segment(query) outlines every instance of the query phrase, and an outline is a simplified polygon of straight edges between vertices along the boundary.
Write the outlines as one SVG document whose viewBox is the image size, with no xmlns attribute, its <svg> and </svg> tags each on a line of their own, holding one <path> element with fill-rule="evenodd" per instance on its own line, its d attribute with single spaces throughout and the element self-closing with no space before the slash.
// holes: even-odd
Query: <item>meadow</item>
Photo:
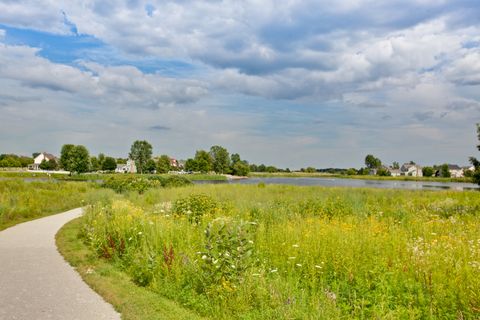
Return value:
<svg viewBox="0 0 480 320">
<path fill-rule="evenodd" d="M 145 296 L 155 295 L 202 317 L 214 319 L 349 319 L 353 318 L 406 319 L 474 319 L 480 317 L 480 193 L 472 191 L 414 191 L 282 186 L 260 184 L 256 186 L 236 185 L 198 185 L 169 189 L 149 189 L 142 194 L 132 192 L 89 206 L 84 217 L 77 223 L 75 231 L 94 257 L 116 271 L 102 272 L 92 267 L 87 273 L 106 278 L 120 272 L 133 281 L 136 290 L 142 289 Z"/>
<path fill-rule="evenodd" d="M 19 223 L 48 215 L 57 213 L 96 202 L 102 199 L 112 199 L 113 191 L 100 189 L 94 185 L 83 182 L 78 182 L 36 181 L 27 182 L 20 179 L 8 179 L 6 180 L 0 180 L 0 230 Z"/>
</svg>

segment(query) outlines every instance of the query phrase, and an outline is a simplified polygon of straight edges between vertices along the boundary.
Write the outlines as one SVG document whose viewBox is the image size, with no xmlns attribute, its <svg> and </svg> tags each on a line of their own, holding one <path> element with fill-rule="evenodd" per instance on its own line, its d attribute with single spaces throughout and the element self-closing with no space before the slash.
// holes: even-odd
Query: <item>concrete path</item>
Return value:
<svg viewBox="0 0 480 320">
<path fill-rule="evenodd" d="M 0 232 L 0 320 L 21 319 L 52 319 L 73 320 L 120 319 L 120 315 L 96 293 L 86 285 L 80 277 L 58 252 L 55 243 L 55 234 L 67 222 L 81 215 L 81 209 L 75 209 L 67 212 L 20 224 Z"/>
</svg>

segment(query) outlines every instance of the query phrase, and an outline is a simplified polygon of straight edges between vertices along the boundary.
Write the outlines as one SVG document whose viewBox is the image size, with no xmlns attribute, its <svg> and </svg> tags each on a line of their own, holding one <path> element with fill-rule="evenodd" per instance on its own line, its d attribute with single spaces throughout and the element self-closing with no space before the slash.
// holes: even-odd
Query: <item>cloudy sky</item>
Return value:
<svg viewBox="0 0 480 320">
<path fill-rule="evenodd" d="M 167 154 L 179 158 L 192 157 L 195 151 L 218 144 L 252 162 L 295 168 L 306 167 L 361 167 L 366 154 L 371 153 L 382 159 L 384 163 L 414 161 L 425 164 L 450 162 L 466 166 L 468 156 L 477 155 L 475 124 L 480 121 L 480 3 L 476 0 L 288 0 L 282 1 L 109 0 L 0 0 L 0 153 L 30 154 L 36 151 L 58 152 L 64 143 L 84 144 L 93 155 L 101 152 L 114 156 L 126 156 L 134 139 L 145 139 L 153 145 L 155 154 Z"/>
</svg>

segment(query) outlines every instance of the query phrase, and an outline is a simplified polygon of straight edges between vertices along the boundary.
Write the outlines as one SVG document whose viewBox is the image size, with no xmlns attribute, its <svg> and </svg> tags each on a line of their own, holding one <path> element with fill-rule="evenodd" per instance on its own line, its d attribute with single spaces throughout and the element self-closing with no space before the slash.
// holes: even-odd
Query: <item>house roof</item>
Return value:
<svg viewBox="0 0 480 320">
<path fill-rule="evenodd" d="M 458 165 L 454 164 L 448 164 L 448 169 L 451 170 L 461 170 L 461 169 Z"/>
<path fill-rule="evenodd" d="M 50 160 L 56 160 L 57 158 L 53 155 L 49 153 L 44 152 L 40 153 L 43 155 L 45 159 Z"/>
</svg>

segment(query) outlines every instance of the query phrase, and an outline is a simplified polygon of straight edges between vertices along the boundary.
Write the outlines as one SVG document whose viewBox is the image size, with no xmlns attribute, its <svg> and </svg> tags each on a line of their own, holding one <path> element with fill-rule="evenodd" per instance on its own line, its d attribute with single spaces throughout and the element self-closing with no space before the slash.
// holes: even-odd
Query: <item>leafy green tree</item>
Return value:
<svg viewBox="0 0 480 320">
<path fill-rule="evenodd" d="M 153 159 L 149 159 L 145 165 L 145 171 L 149 173 L 154 173 L 156 170 L 157 166 L 154 160 Z"/>
<path fill-rule="evenodd" d="M 355 175 L 357 174 L 357 170 L 354 168 L 349 168 L 346 172 L 347 175 Z"/>
<path fill-rule="evenodd" d="M 395 169 L 400 169 L 400 167 L 399 163 L 395 161 L 394 163 L 393 161 L 392 168 Z"/>
<path fill-rule="evenodd" d="M 197 171 L 204 173 L 210 172 L 212 169 L 212 159 L 210 155 L 207 151 L 203 150 L 197 150 L 195 156 L 194 160 L 195 160 L 197 167 Z"/>
<path fill-rule="evenodd" d="M 72 152 L 75 147 L 73 144 L 66 144 L 62 146 L 60 160 L 60 165 L 64 170 L 69 171 L 73 171 L 72 168 Z"/>
<path fill-rule="evenodd" d="M 377 170 L 377 175 L 380 176 L 391 176 L 391 172 L 385 168 L 383 167 L 382 167 Z"/>
<path fill-rule="evenodd" d="M 32 158 L 36 158 L 39 154 L 40 156 L 40 152 L 35 152 L 33 153 L 32 154 Z"/>
<path fill-rule="evenodd" d="M 465 169 L 464 172 L 464 177 L 471 178 L 474 176 L 474 172 L 473 170 L 469 170 Z"/>
<path fill-rule="evenodd" d="M 137 167 L 137 170 L 142 174 L 145 170 L 146 172 L 146 167 L 148 160 L 150 160 L 152 156 L 152 148 L 151 144 L 146 141 L 142 141 L 138 140 L 132 144 L 130 154 L 129 152 L 129 157 L 133 160 L 134 160 Z"/>
<path fill-rule="evenodd" d="M 97 171 L 101 169 L 101 167 L 99 163 L 98 158 L 94 156 L 93 155 L 90 159 L 91 167 L 91 171 Z"/>
<path fill-rule="evenodd" d="M 117 165 L 115 158 L 111 157 L 105 157 L 103 162 L 102 165 L 102 170 L 108 171 L 112 171 L 116 169 Z"/>
<path fill-rule="evenodd" d="M 157 173 L 163 174 L 168 173 L 171 169 L 171 164 L 170 159 L 168 155 L 161 155 L 159 159 L 156 167 Z"/>
<path fill-rule="evenodd" d="M 314 173 L 316 172 L 316 168 L 312 167 L 307 167 L 305 170 L 305 172 L 310 173 Z"/>
<path fill-rule="evenodd" d="M 237 176 L 247 176 L 250 171 L 250 168 L 247 162 L 245 161 L 239 161 L 234 164 L 232 169 L 232 173 Z"/>
<path fill-rule="evenodd" d="M 90 158 L 89 153 L 86 147 L 82 145 L 77 145 L 72 148 L 69 153 L 69 158 L 68 162 L 69 164 L 69 168 L 71 172 L 83 173 L 89 171 L 90 167 Z"/>
<path fill-rule="evenodd" d="M 278 172 L 278 169 L 274 166 L 268 166 L 265 168 L 265 172 L 272 173 Z"/>
<path fill-rule="evenodd" d="M 442 177 L 448 178 L 451 177 L 451 173 L 450 173 L 448 164 L 443 164 L 440 169 L 440 173 Z"/>
<path fill-rule="evenodd" d="M 432 177 L 434 173 L 434 171 L 433 167 L 426 166 L 422 168 L 422 173 L 424 177 Z"/>
<path fill-rule="evenodd" d="M 228 150 L 223 147 L 217 145 L 210 147 L 210 156 L 212 160 L 212 166 L 214 171 L 221 174 L 226 173 L 229 171 L 230 161 Z"/>
<path fill-rule="evenodd" d="M 377 158 L 370 154 L 366 156 L 365 160 L 365 164 L 368 169 L 375 169 L 380 167 L 382 163 L 381 164 L 381 160 Z"/>
<path fill-rule="evenodd" d="M 59 167 L 58 166 L 57 162 L 53 159 L 48 160 L 48 161 L 44 159 L 39 166 L 40 169 L 45 170 L 55 170 Z"/>
<path fill-rule="evenodd" d="M 185 165 L 185 170 L 193 172 L 198 171 L 198 168 L 197 163 L 194 159 L 190 158 L 186 160 Z"/>
</svg>

